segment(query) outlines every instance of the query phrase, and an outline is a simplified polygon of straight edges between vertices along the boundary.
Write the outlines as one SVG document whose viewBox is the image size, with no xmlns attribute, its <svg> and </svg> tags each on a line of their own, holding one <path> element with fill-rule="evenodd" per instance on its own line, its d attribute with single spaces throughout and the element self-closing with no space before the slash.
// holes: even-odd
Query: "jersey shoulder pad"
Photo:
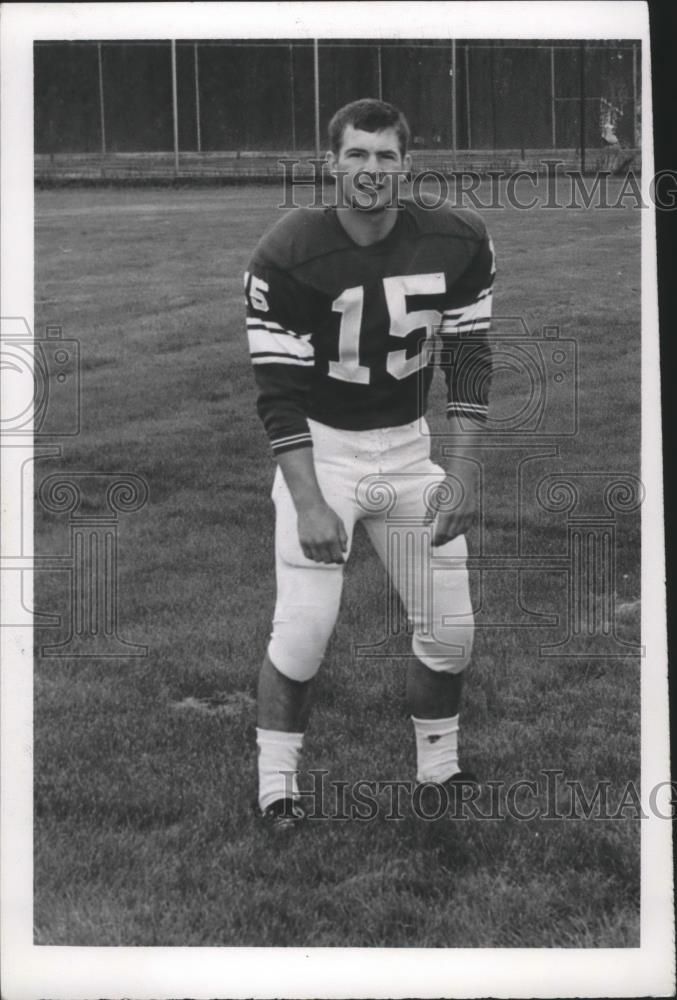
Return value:
<svg viewBox="0 0 677 1000">
<path fill-rule="evenodd" d="M 296 208 L 284 215 L 261 239 L 253 256 L 261 262 L 278 269 L 288 271 L 305 263 L 315 257 L 326 253 L 332 249 L 332 243 L 337 242 L 335 231 L 328 221 L 326 213 L 322 209 Z"/>
<path fill-rule="evenodd" d="M 449 235 L 481 242 L 487 236 L 487 230 L 483 218 L 472 209 L 456 208 L 446 202 L 436 207 L 424 208 L 413 200 L 405 202 L 407 210 L 421 232 L 426 234 Z"/>
</svg>

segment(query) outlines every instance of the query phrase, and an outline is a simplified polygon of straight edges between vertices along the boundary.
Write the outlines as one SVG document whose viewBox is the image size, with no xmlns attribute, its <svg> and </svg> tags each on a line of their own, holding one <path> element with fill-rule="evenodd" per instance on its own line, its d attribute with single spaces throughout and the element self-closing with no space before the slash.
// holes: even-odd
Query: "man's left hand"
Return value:
<svg viewBox="0 0 677 1000">
<path fill-rule="evenodd" d="M 436 515 L 432 510 L 426 519 L 426 523 L 433 523 L 433 530 L 431 542 L 433 547 L 438 547 L 467 532 L 475 521 L 477 506 L 474 491 L 465 486 L 465 492 L 457 506 L 451 511 L 438 511 Z"/>
</svg>

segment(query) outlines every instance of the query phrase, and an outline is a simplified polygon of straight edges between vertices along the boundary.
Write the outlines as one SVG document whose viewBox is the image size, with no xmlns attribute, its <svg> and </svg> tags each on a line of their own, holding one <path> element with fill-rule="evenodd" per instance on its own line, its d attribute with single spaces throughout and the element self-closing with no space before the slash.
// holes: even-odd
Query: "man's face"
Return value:
<svg viewBox="0 0 677 1000">
<path fill-rule="evenodd" d="M 390 205 L 397 203 L 398 180 L 397 175 L 410 170 L 411 160 L 409 153 L 402 157 L 397 133 L 394 127 L 375 132 L 368 132 L 349 125 L 344 130 L 341 146 L 338 155 L 329 152 L 328 160 L 331 171 L 342 188 L 343 198 L 338 203 L 360 211 L 371 212 L 381 212 Z"/>
</svg>

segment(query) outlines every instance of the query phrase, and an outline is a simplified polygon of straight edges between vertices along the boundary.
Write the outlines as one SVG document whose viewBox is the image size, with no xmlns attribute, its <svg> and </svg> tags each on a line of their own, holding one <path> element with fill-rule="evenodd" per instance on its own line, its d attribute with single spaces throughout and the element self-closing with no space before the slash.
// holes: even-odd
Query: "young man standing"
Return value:
<svg viewBox="0 0 677 1000">
<path fill-rule="evenodd" d="M 472 648 L 473 622 L 468 585 L 465 535 L 476 509 L 467 469 L 474 452 L 473 435 L 486 417 L 492 358 L 487 338 L 494 267 L 493 249 L 482 220 L 470 211 L 454 211 L 446 202 L 433 210 L 398 197 L 398 183 L 411 169 L 405 116 L 389 104 L 367 98 L 342 107 L 330 122 L 328 163 L 337 183 L 337 208 L 293 209 L 259 243 L 245 278 L 248 335 L 258 390 L 258 409 L 278 464 L 275 478 L 277 599 L 272 635 L 259 677 L 257 731 L 260 811 L 279 829 L 305 817 L 297 786 L 288 776 L 296 771 L 308 717 L 310 688 L 335 623 L 355 523 L 361 519 L 402 600 L 413 628 L 412 657 L 407 676 L 407 701 L 415 729 L 418 781 L 444 784 L 470 778 L 458 764 L 458 715 L 463 674 Z M 432 371 L 430 342 L 439 333 L 441 363 L 447 383 L 449 425 L 458 446 L 446 472 L 432 462 L 424 415 Z M 393 560 L 392 532 L 402 523 L 404 559 Z M 433 517 L 430 504 L 436 490 L 455 499 Z"/>
</svg>

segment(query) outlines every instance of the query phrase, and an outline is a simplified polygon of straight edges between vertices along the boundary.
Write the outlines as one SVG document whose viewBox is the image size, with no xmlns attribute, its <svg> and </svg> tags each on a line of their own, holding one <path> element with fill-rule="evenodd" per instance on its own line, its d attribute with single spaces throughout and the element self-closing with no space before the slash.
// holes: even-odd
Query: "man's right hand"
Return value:
<svg viewBox="0 0 677 1000">
<path fill-rule="evenodd" d="M 348 547 L 348 537 L 342 520 L 325 500 L 318 483 L 314 462 L 313 448 L 299 448 L 279 455 L 277 459 L 296 508 L 299 540 L 304 555 L 312 561 L 328 564 L 345 562 L 344 555 Z"/>
<path fill-rule="evenodd" d="M 298 511 L 298 531 L 300 544 L 306 558 L 325 564 L 337 563 L 341 564 L 345 562 L 344 555 L 348 547 L 348 537 L 343 521 L 325 501 Z"/>
</svg>

